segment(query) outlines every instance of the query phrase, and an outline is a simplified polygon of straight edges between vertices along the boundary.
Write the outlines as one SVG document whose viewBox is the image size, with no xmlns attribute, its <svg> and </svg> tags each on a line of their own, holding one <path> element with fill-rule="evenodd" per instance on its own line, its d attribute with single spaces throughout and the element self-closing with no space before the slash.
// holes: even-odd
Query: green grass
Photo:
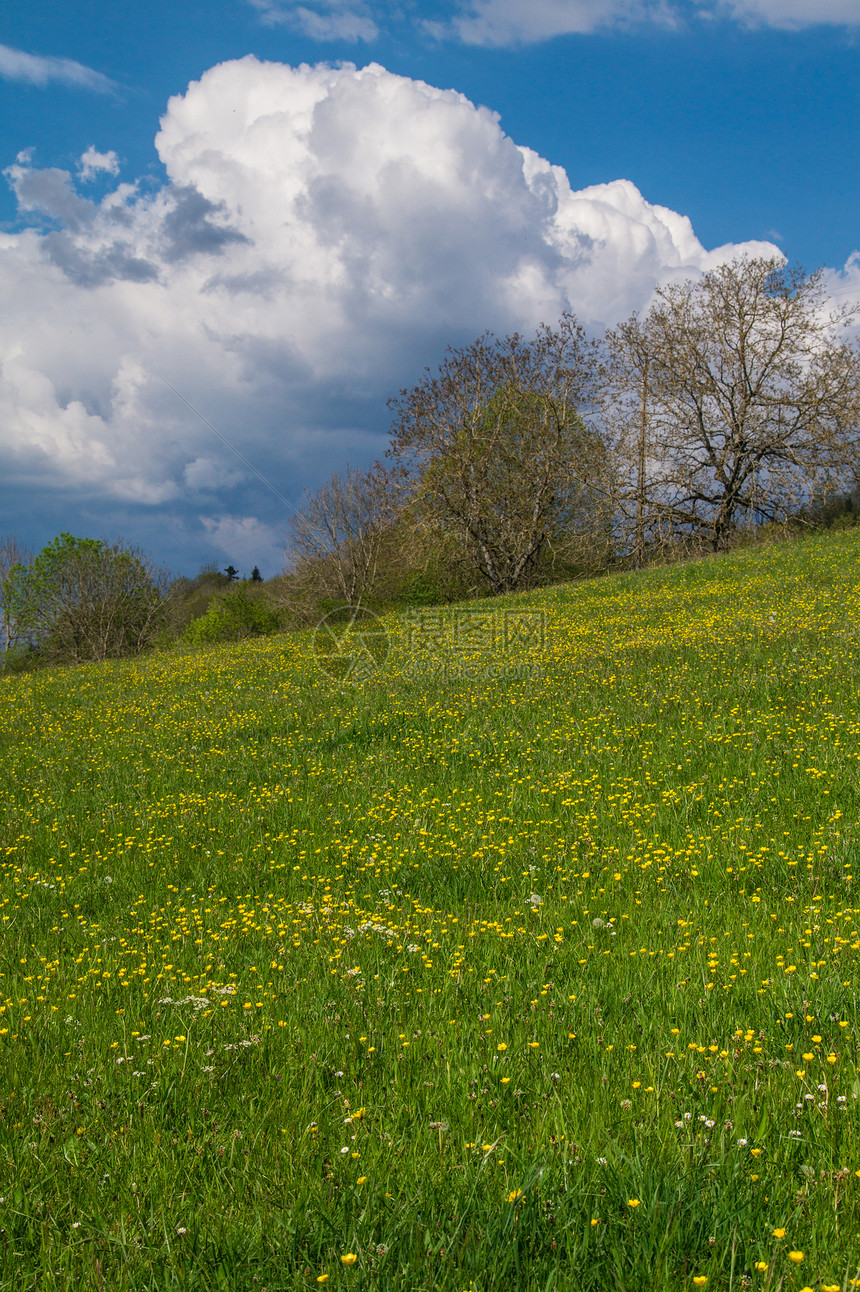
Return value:
<svg viewBox="0 0 860 1292">
<path fill-rule="evenodd" d="M 496 621 L 457 620 L 458 610 L 387 622 L 393 651 L 361 684 L 336 685 L 316 666 L 310 636 L 6 678 L 0 682 L 0 920 L 3 926 L 0 989 L 0 1289 L 442 1289 L 603 1290 L 780 1288 L 847 1288 L 860 1274 L 860 1094 L 856 984 L 860 934 L 854 867 L 858 850 L 860 536 L 853 531 L 469 607 Z"/>
</svg>

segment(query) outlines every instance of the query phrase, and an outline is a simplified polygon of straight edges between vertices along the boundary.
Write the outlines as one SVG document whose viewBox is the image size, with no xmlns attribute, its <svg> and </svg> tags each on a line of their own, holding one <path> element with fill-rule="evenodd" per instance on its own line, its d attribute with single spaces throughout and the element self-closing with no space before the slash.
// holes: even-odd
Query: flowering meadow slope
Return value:
<svg viewBox="0 0 860 1292">
<path fill-rule="evenodd" d="M 860 720 L 860 535 L 853 531 L 385 623 L 391 650 L 339 682 L 319 667 L 310 636 L 282 637 L 245 645 L 0 680 L 0 914 L 3 930 L 0 971 L 0 1288 L 295 1289 L 319 1286 L 390 1289 L 843 1289 L 860 1276 L 860 1026 L 857 1015 Z"/>
</svg>

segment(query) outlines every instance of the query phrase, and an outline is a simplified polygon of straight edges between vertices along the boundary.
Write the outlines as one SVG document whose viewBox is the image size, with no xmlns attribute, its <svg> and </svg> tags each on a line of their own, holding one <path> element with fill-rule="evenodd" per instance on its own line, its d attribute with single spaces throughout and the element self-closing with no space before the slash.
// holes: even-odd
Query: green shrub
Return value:
<svg viewBox="0 0 860 1292">
<path fill-rule="evenodd" d="M 282 625 L 278 613 L 268 601 L 250 597 L 245 583 L 233 587 L 228 593 L 212 598 L 204 615 L 192 622 L 183 633 L 183 639 L 194 645 L 201 645 L 268 635 L 278 631 Z"/>
</svg>

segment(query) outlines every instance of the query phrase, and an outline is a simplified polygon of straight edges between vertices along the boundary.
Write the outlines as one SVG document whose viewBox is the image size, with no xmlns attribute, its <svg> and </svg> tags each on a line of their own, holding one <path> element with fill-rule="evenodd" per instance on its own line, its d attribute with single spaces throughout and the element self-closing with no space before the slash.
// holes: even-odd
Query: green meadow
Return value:
<svg viewBox="0 0 860 1292">
<path fill-rule="evenodd" d="M 848 1289 L 860 1281 L 860 1024 L 858 1020 L 860 792 L 860 533 L 848 531 L 493 601 L 384 619 L 389 653 L 356 637 L 354 664 L 334 678 L 321 667 L 311 633 L 0 679 L 0 1058 L 0 1289 L 195 1289 L 515 1290 Z"/>
</svg>

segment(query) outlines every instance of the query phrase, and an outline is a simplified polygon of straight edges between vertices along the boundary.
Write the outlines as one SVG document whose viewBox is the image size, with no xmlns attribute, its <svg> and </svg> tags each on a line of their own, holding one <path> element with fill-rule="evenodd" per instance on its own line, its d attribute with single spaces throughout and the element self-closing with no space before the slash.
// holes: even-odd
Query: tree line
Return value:
<svg viewBox="0 0 860 1292">
<path fill-rule="evenodd" d="M 35 556 L 11 537 L 0 538 L 0 668 L 24 668 L 47 664 L 70 664 L 136 656 L 156 646 L 167 646 L 179 641 L 197 645 L 271 633 L 284 626 L 283 617 L 272 602 L 271 594 L 256 565 L 247 580 L 231 564 L 223 572 L 206 565 L 195 578 L 174 578 L 137 547 L 62 533 Z"/>
<path fill-rule="evenodd" d="M 337 596 L 355 602 L 474 592 L 499 593 L 616 565 L 641 565 L 681 553 L 724 550 L 748 532 L 821 518 L 839 497 L 850 507 L 860 466 L 860 353 L 844 336 L 854 311 L 828 308 L 821 270 L 810 274 L 775 259 L 739 258 L 692 280 L 659 288 L 645 316 L 635 315 L 600 338 L 590 338 L 570 313 L 554 326 L 542 325 L 533 337 L 486 335 L 463 349 L 450 349 L 440 367 L 390 401 L 394 421 L 389 450 L 368 472 L 339 471 L 305 502 L 292 524 L 294 567 L 286 588 L 297 606 Z"/>
<path fill-rule="evenodd" d="M 854 311 L 829 307 L 822 277 L 773 259 L 738 258 L 697 278 L 657 289 L 651 307 L 598 337 L 589 337 L 572 313 L 528 336 L 485 334 L 467 347 L 449 349 L 439 367 L 389 401 L 393 419 L 388 452 L 366 471 L 345 467 L 305 498 L 292 518 L 288 568 L 275 580 L 240 580 L 234 567 L 172 582 L 138 550 L 64 534 L 34 558 L 0 541 L 0 592 L 7 648 L 21 642 L 48 661 L 76 662 L 138 653 L 161 640 L 201 642 L 235 639 L 310 621 L 335 605 L 415 605 L 505 592 L 621 566 L 637 566 L 683 554 L 724 550 L 747 534 L 773 526 L 806 525 L 852 513 L 860 474 L 860 351 L 845 336 Z"/>
</svg>

